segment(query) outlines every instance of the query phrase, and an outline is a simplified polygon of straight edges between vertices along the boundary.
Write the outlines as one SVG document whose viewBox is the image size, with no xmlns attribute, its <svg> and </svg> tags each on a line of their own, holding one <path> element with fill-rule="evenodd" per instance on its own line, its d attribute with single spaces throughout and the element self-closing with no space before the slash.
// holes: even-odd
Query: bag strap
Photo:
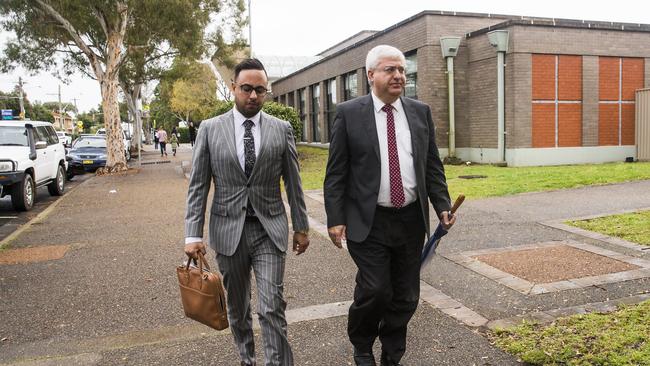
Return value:
<svg viewBox="0 0 650 366">
<path fill-rule="evenodd" d="M 189 270 L 190 265 L 192 261 L 193 261 L 196 265 L 198 261 L 199 270 L 199 273 L 203 273 L 203 267 L 205 266 L 206 270 L 210 272 L 211 272 L 211 269 L 209 265 L 202 252 L 198 251 L 198 256 L 199 260 L 197 261 L 198 260 L 192 258 L 188 258 L 186 266 L 186 270 Z"/>
</svg>

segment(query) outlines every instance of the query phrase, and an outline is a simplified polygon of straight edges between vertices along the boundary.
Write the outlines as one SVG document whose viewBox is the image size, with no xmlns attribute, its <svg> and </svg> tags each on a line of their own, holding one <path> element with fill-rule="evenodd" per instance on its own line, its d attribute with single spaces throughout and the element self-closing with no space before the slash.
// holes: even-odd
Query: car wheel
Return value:
<svg viewBox="0 0 650 366">
<path fill-rule="evenodd" d="M 18 211 L 28 211 L 33 207 L 36 191 L 33 179 L 31 175 L 26 172 L 23 180 L 19 183 L 14 185 L 11 192 L 11 199 L 13 207 Z"/>
<path fill-rule="evenodd" d="M 64 193 L 65 183 L 65 172 L 63 166 L 59 165 L 57 171 L 56 179 L 49 184 L 48 185 L 48 190 L 51 196 L 60 196 Z"/>
</svg>

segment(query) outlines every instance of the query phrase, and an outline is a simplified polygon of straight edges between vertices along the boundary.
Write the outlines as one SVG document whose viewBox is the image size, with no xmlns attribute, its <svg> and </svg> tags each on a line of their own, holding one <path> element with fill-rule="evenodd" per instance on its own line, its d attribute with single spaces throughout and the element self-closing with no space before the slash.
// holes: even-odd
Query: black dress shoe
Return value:
<svg viewBox="0 0 650 366">
<path fill-rule="evenodd" d="M 372 351 L 368 352 L 362 352 L 355 347 L 354 346 L 354 351 L 353 351 L 355 364 L 358 366 L 376 366 L 376 363 Z"/>
<path fill-rule="evenodd" d="M 382 351 L 380 362 L 380 366 L 404 366 L 398 362 L 394 361 L 388 354 Z"/>
</svg>

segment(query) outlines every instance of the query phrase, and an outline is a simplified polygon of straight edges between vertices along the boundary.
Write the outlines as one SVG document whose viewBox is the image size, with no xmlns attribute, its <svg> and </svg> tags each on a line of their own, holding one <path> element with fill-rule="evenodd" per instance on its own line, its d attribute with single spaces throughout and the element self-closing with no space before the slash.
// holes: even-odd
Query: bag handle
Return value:
<svg viewBox="0 0 650 366">
<path fill-rule="evenodd" d="M 199 257 L 198 263 L 199 269 L 199 273 L 203 273 L 203 267 L 204 265 L 207 270 L 207 271 L 211 272 L 211 269 L 209 265 L 202 252 L 198 250 L 198 259 Z M 188 260 L 186 266 L 186 270 L 189 270 L 189 268 L 191 261 L 194 261 L 195 265 L 197 264 L 197 260 L 193 258 L 188 258 Z"/>
</svg>

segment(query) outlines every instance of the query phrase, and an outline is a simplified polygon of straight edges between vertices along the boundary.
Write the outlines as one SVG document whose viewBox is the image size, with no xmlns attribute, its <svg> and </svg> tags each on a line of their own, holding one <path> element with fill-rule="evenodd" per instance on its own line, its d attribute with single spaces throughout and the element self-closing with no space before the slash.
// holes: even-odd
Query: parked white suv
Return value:
<svg viewBox="0 0 650 366">
<path fill-rule="evenodd" d="M 65 157 L 65 150 L 50 122 L 2 120 L 0 124 L 0 198 L 10 194 L 14 208 L 19 211 L 27 211 L 33 207 L 37 187 L 47 186 L 50 194 L 54 196 L 63 195 L 67 164 Z"/>
</svg>

